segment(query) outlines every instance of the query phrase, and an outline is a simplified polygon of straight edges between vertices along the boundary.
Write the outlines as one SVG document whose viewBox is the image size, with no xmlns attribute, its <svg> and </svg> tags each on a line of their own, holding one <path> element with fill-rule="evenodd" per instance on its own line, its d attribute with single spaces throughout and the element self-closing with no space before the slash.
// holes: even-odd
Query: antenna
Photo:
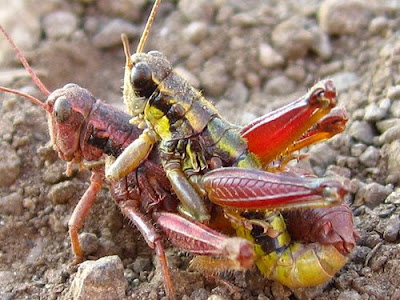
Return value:
<svg viewBox="0 0 400 300">
<path fill-rule="evenodd" d="M 30 66 L 26 59 L 22 53 L 22 52 L 17 46 L 12 39 L 1 25 L 0 26 L 0 31 L 2 34 L 4 36 L 15 51 L 20 61 L 24 67 L 29 73 L 30 74 L 33 81 L 40 90 L 45 96 L 49 96 L 50 92 L 36 74 Z"/>
<path fill-rule="evenodd" d="M 121 33 L 121 38 L 123 46 L 124 52 L 126 59 L 126 65 L 130 68 L 132 68 L 131 55 L 130 49 L 129 42 L 127 35 L 123 33 L 122 35 Z"/>
<path fill-rule="evenodd" d="M 147 40 L 149 33 L 159 6 L 161 2 L 161 0 L 156 0 L 154 3 L 153 7 L 150 14 L 143 32 L 138 45 L 136 52 L 137 53 L 143 52 L 143 49 Z"/>
<path fill-rule="evenodd" d="M 1 86 L 0 87 L 0 91 L 13 94 L 24 97 L 33 103 L 40 106 L 41 107 L 45 110 L 49 112 L 50 112 L 48 105 L 47 105 L 35 97 L 25 93 L 17 90 L 8 88 Z"/>
</svg>

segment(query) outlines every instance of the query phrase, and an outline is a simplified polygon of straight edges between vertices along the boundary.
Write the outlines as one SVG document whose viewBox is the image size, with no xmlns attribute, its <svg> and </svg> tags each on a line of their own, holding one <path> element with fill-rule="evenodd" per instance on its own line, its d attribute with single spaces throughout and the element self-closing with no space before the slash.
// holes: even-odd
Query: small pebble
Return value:
<svg viewBox="0 0 400 300">
<path fill-rule="evenodd" d="M 343 291 L 338 295 L 337 300 L 361 300 L 362 298 L 360 294 L 356 291 Z"/>
<path fill-rule="evenodd" d="M 339 35 L 350 34 L 357 34 L 362 29 L 367 27 L 372 18 L 372 14 L 370 10 L 370 5 L 367 1 L 359 0 L 326 0 L 321 3 L 318 15 L 319 23 L 321 27 L 326 33 Z"/>
<path fill-rule="evenodd" d="M 381 219 L 386 219 L 385 221 L 387 221 L 387 218 L 388 218 L 393 215 L 393 214 L 396 209 L 397 208 L 393 205 L 390 205 L 382 204 L 377 207 L 376 207 L 374 211 L 381 220 L 382 222 L 383 220 Z M 388 184 L 387 188 L 391 187 Z M 386 203 L 386 200 L 383 202 Z M 379 231 L 381 231 L 380 229 Z"/>
<path fill-rule="evenodd" d="M 396 85 L 389 88 L 387 92 L 387 97 L 391 100 L 399 100 L 400 98 L 400 85 Z"/>
<path fill-rule="evenodd" d="M 259 61 L 261 65 L 262 66 L 268 68 L 274 68 L 283 66 L 285 62 L 284 58 L 268 44 L 267 43 L 264 43 L 260 44 L 258 49 L 259 55 Z"/>
<path fill-rule="evenodd" d="M 359 188 L 363 185 L 362 184 L 360 180 L 356 178 L 354 178 L 350 180 L 349 191 L 354 194 L 358 192 Z"/>
<path fill-rule="evenodd" d="M 95 6 L 99 9 L 100 13 L 104 15 L 122 18 L 127 20 L 133 23 L 138 23 L 142 20 L 143 16 L 143 7 L 146 3 L 146 0 L 134 0 L 136 1 L 128 0 L 109 1 L 105 0 L 101 1 L 87 0 L 79 0 L 84 1 L 96 2 Z"/>
<path fill-rule="evenodd" d="M 140 279 L 139 278 L 135 278 L 134 280 L 133 278 L 132 285 L 134 287 L 138 287 L 140 284 Z"/>
<path fill-rule="evenodd" d="M 87 35 L 92 36 L 96 34 L 101 26 L 101 21 L 100 19 L 93 16 L 89 16 L 84 19 L 83 28 Z"/>
<path fill-rule="evenodd" d="M 361 187 L 357 193 L 355 197 L 355 205 L 358 206 L 362 204 L 364 204 L 371 208 L 375 207 L 382 203 L 386 198 L 392 191 L 393 188 L 387 187 L 375 182 L 372 182 Z"/>
<path fill-rule="evenodd" d="M 8 143 L 1 141 L 0 144 L 0 187 L 7 187 L 11 185 L 15 182 L 18 177 L 20 173 L 21 161 L 17 153 Z"/>
<path fill-rule="evenodd" d="M 68 202 L 69 200 L 75 196 L 77 189 L 77 188 L 76 184 L 70 181 L 65 181 L 67 182 L 63 182 L 53 185 L 50 189 L 47 196 L 49 200 L 53 202 L 55 204 L 64 204 Z"/>
<path fill-rule="evenodd" d="M 380 144 L 389 144 L 393 142 L 393 141 L 400 140 L 400 124 L 397 124 L 389 128 L 380 136 L 379 136 L 378 140 Z"/>
<path fill-rule="evenodd" d="M 388 175 L 385 180 L 385 183 L 388 184 L 393 184 L 393 185 L 397 184 L 398 180 L 400 179 L 398 175 L 399 174 L 388 174 Z"/>
<path fill-rule="evenodd" d="M 331 176 L 335 177 L 339 176 L 345 178 L 350 178 L 351 176 L 351 170 L 345 167 L 341 167 L 334 165 L 329 165 L 325 172 L 324 177 L 328 177 Z"/>
<path fill-rule="evenodd" d="M 359 160 L 367 167 L 375 167 L 378 163 L 380 156 L 380 151 L 376 148 L 372 146 L 370 146 L 359 156 Z"/>
<path fill-rule="evenodd" d="M 394 117 L 396 118 L 400 118 L 400 101 L 394 101 L 394 103 L 393 101 L 389 110 L 390 114 Z"/>
<path fill-rule="evenodd" d="M 183 31 L 183 33 L 186 39 L 194 44 L 198 44 L 199 43 L 207 37 L 208 31 L 208 27 L 207 23 L 199 21 L 194 21 L 196 22 L 191 22 Z"/>
<path fill-rule="evenodd" d="M 370 248 L 372 249 L 382 242 L 382 238 L 381 237 L 378 233 L 374 232 L 371 233 L 370 233 L 366 236 L 365 237 L 365 245 Z M 376 228 L 375 226 L 371 226 L 371 228 L 375 229 Z M 375 225 L 374 223 L 373 225 Z M 367 256 L 368 258 L 368 255 Z"/>
<path fill-rule="evenodd" d="M 229 81 L 226 70 L 226 67 L 223 61 L 220 58 L 214 57 L 204 63 L 203 69 L 200 75 L 201 86 L 202 86 L 209 96 L 216 96 L 220 95 L 225 91 Z"/>
<path fill-rule="evenodd" d="M 17 216 L 22 214 L 23 210 L 23 199 L 22 190 L 15 192 L 2 197 L 0 203 L 0 212 L 4 214 L 12 215 Z"/>
<path fill-rule="evenodd" d="M 121 252 L 121 248 L 117 245 L 115 244 L 113 240 L 109 239 L 110 238 L 101 237 L 98 241 L 98 249 L 96 253 L 99 257 L 105 256 L 116 255 L 120 254 Z"/>
<path fill-rule="evenodd" d="M 233 15 L 235 11 L 236 10 L 232 7 L 234 6 L 223 5 L 218 8 L 217 14 L 215 17 L 215 22 L 218 24 L 226 24 L 230 21 L 229 20 Z"/>
<path fill-rule="evenodd" d="M 292 65 L 289 65 L 285 71 L 286 76 L 290 79 L 295 81 L 298 83 L 299 83 L 303 82 L 306 76 L 306 73 L 303 66 L 291 64 Z"/>
<path fill-rule="evenodd" d="M 68 218 L 63 218 L 65 219 L 60 218 L 60 216 L 61 215 L 53 213 L 55 214 L 50 214 L 48 218 L 48 223 L 51 230 L 56 233 L 60 233 L 64 234 L 67 230 L 68 226 Z"/>
<path fill-rule="evenodd" d="M 50 184 L 54 184 L 59 182 L 65 179 L 66 177 L 65 173 L 66 167 L 65 162 L 60 160 L 57 160 L 57 161 L 51 164 L 46 168 L 45 169 L 42 177 L 43 181 Z"/>
<path fill-rule="evenodd" d="M 245 81 L 248 87 L 255 89 L 260 87 L 261 81 L 258 75 L 252 72 L 248 72 L 245 77 Z"/>
<path fill-rule="evenodd" d="M 288 288 L 277 282 L 272 282 L 271 291 L 273 298 L 271 299 L 282 298 L 289 298 L 289 297 L 292 293 Z"/>
<path fill-rule="evenodd" d="M 390 219 L 384 230 L 383 237 L 386 241 L 390 242 L 394 242 L 398 239 L 400 227 L 400 220 L 398 215 L 395 215 L 390 218 Z"/>
<path fill-rule="evenodd" d="M 44 13 L 53 9 L 55 4 L 51 1 L 44 1 L 39 4 L 27 1 L 2 1 L 0 9 L 2 11 L 1 18 L 1 25 L 8 30 L 8 33 L 12 35 L 13 40 L 18 47 L 24 51 L 35 49 L 39 43 L 41 36 L 41 30 L 40 21 Z M 5 38 L 0 39 L 0 65 L 3 65 L 6 61 L 9 62 L 10 58 L 15 56 L 15 52 L 9 45 Z"/>
<path fill-rule="evenodd" d="M 354 120 L 362 120 L 364 118 L 365 114 L 365 109 L 363 108 L 355 108 L 351 116 L 352 116 L 351 119 Z"/>
<path fill-rule="evenodd" d="M 244 12 L 242 13 L 238 13 L 233 16 L 232 16 L 231 20 L 232 24 L 236 25 L 237 26 L 246 27 L 255 26 L 257 23 L 257 18 L 254 18 L 254 15 L 250 13 Z"/>
<path fill-rule="evenodd" d="M 370 33 L 375 34 L 384 34 L 387 30 L 389 27 L 389 20 L 384 16 L 379 16 L 371 20 L 370 24 L 368 29 Z"/>
<path fill-rule="evenodd" d="M 376 126 L 379 131 L 379 132 L 383 133 L 388 130 L 392 128 L 393 127 L 400 127 L 400 118 L 391 118 L 393 119 L 388 119 L 380 121 L 376 123 Z"/>
<path fill-rule="evenodd" d="M 310 30 L 312 34 L 313 40 L 312 44 L 310 45 L 310 49 L 314 51 L 318 56 L 325 60 L 327 60 L 331 57 L 333 52 L 329 37 L 324 31 L 322 31 L 320 27 L 316 25 L 314 25 L 308 30 Z"/>
<path fill-rule="evenodd" d="M 400 205 L 400 188 L 397 188 L 389 195 L 388 196 L 385 202 L 385 203 L 390 204 Z"/>
<path fill-rule="evenodd" d="M 130 39 L 138 37 L 140 34 L 140 29 L 128 22 L 122 19 L 114 19 L 110 21 L 94 36 L 92 41 L 94 46 L 101 49 L 110 48 L 121 44 L 121 34 L 125 33 Z"/>
<path fill-rule="evenodd" d="M 390 107 L 390 101 L 388 98 L 384 98 L 379 104 L 375 103 L 372 103 L 367 106 L 365 110 L 365 113 L 364 120 L 369 121 L 373 121 L 375 122 L 380 120 L 384 118 L 386 115 Z"/>
<path fill-rule="evenodd" d="M 150 271 L 152 268 L 151 259 L 146 257 L 137 257 L 132 266 L 133 271 L 138 274 L 141 272 L 146 271 Z"/>
<path fill-rule="evenodd" d="M 310 161 L 314 164 L 320 166 L 325 169 L 326 168 L 330 165 L 334 164 L 336 161 L 336 159 L 338 152 L 335 150 L 329 145 L 325 143 L 319 143 L 321 144 L 314 145 L 310 150 Z"/>
<path fill-rule="evenodd" d="M 294 81 L 283 75 L 281 75 L 273 78 L 266 82 L 264 89 L 265 93 L 271 95 L 284 95 L 292 93 L 295 89 L 296 88 L 296 84 Z"/>
<path fill-rule="evenodd" d="M 371 270 L 374 272 L 376 272 L 381 271 L 388 260 L 388 257 L 386 256 L 378 256 L 380 257 L 375 257 L 375 258 L 371 260 L 370 265 Z"/>
<path fill-rule="evenodd" d="M 287 58 L 292 60 L 300 58 L 305 56 L 312 45 L 314 38 L 312 33 L 307 29 L 308 25 L 307 20 L 303 17 L 296 16 L 284 21 L 276 26 L 272 33 L 272 37 L 273 47 L 281 53 Z"/>
<path fill-rule="evenodd" d="M 26 198 L 24 199 L 23 200 L 23 206 L 24 208 L 29 210 L 30 212 L 34 212 L 35 208 L 36 208 L 35 201 L 32 201 L 34 200 L 30 198 Z"/>
<path fill-rule="evenodd" d="M 124 269 L 124 276 L 130 283 L 134 281 L 133 280 L 138 278 L 137 274 L 132 270 L 128 268 L 126 269 Z"/>
<path fill-rule="evenodd" d="M 351 254 L 352 259 L 355 263 L 359 264 L 363 264 L 365 262 L 366 258 L 371 251 L 371 248 L 370 248 L 366 246 L 356 246 L 356 247 L 352 253 Z"/>
<path fill-rule="evenodd" d="M 56 151 L 55 151 L 51 142 L 49 142 L 44 145 L 42 145 L 38 147 L 36 152 L 41 159 L 45 161 L 48 161 L 53 162 L 57 160 L 58 160 L 58 155 Z"/>
<path fill-rule="evenodd" d="M 362 121 L 354 121 L 350 126 L 348 130 L 351 137 L 366 144 L 371 144 L 373 140 L 374 136 L 374 131 L 372 127 L 368 122 Z"/>
<path fill-rule="evenodd" d="M 339 72 L 341 73 L 337 73 L 330 76 L 334 83 L 339 94 L 340 93 L 341 93 L 348 90 L 352 87 L 357 85 L 359 81 L 359 77 L 356 73 L 352 72 Z"/>
<path fill-rule="evenodd" d="M 189 20 L 200 20 L 207 23 L 207 24 L 211 24 L 212 19 L 215 13 L 214 1 L 204 0 L 199 0 L 195 1 L 189 0 L 182 0 L 178 2 L 178 8 L 181 13 Z"/>
<path fill-rule="evenodd" d="M 92 233 L 82 232 L 84 233 L 79 234 L 79 241 L 81 244 L 85 256 L 90 255 L 96 252 L 99 246 L 98 241 L 98 239 L 96 235 Z"/>
<path fill-rule="evenodd" d="M 346 164 L 348 168 L 354 169 L 358 167 L 359 165 L 359 161 L 358 157 L 347 157 L 346 160 Z"/>
<path fill-rule="evenodd" d="M 400 162 L 400 141 L 398 140 L 394 140 L 389 146 L 386 150 L 387 160 L 388 170 L 389 174 L 392 174 L 398 177 L 396 178 L 399 179 Z"/>
<path fill-rule="evenodd" d="M 228 89 L 226 93 L 226 98 L 232 100 L 233 100 L 239 105 L 243 104 L 244 105 L 248 98 L 249 94 L 249 93 L 248 89 L 243 82 L 239 81 L 236 81 L 232 83 L 232 84 Z"/>
<path fill-rule="evenodd" d="M 367 145 L 359 143 L 352 145 L 351 150 L 351 155 L 355 157 L 357 157 L 361 156 L 364 151 L 366 150 L 367 146 Z"/>
<path fill-rule="evenodd" d="M 78 19 L 76 15 L 71 12 L 67 11 L 56 11 L 46 15 L 43 19 L 43 26 L 45 33 L 50 39 L 54 39 L 67 38 L 72 35 L 72 33 L 76 31 L 78 23 Z"/>
<path fill-rule="evenodd" d="M 86 261 L 80 264 L 77 272 L 72 283 L 68 293 L 71 298 L 84 300 L 95 299 L 99 300 L 120 299 L 125 298 L 125 293 L 128 283 L 124 276 L 124 268 L 121 259 L 117 256 L 107 256 L 109 257 L 104 257 L 95 261 Z"/>
<path fill-rule="evenodd" d="M 201 288 L 194 291 L 190 294 L 190 299 L 196 299 L 203 300 L 210 299 L 209 294 L 209 292 L 203 288 Z M 218 298 L 213 298 L 216 300 L 224 300 L 224 298 L 218 296 Z M 213 299 L 212 297 L 211 299 Z"/>
<path fill-rule="evenodd" d="M 43 239 L 39 238 L 38 238 L 33 241 L 33 245 L 30 249 L 26 256 L 26 263 L 29 264 L 34 264 L 34 263 L 38 264 L 39 261 L 44 259 L 44 243 Z"/>
</svg>

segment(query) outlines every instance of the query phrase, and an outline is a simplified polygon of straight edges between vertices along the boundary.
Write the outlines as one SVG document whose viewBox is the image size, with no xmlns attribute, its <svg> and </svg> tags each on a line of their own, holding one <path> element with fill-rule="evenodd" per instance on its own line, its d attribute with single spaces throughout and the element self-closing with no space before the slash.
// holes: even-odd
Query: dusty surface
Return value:
<svg viewBox="0 0 400 300">
<path fill-rule="evenodd" d="M 243 1 L 177 1 L 163 3 L 146 49 L 159 49 L 209 98 L 214 100 L 225 117 L 242 124 L 301 95 L 320 78 L 332 77 L 338 87 L 340 104 L 349 111 L 350 117 L 347 130 L 339 136 L 310 150 L 315 172 L 320 175 L 336 173 L 351 179 L 352 192 L 348 200 L 354 210 L 356 227 L 361 237 L 348 263 L 329 284 L 317 288 L 294 291 L 266 280 L 256 271 L 226 277 L 240 289 L 232 294 L 224 285 L 187 270 L 190 256 L 168 246 L 168 254 L 179 296 L 183 299 L 320 299 L 400 299 L 399 190 L 400 143 L 400 4 L 396 1 Z M 68 219 L 80 196 L 88 186 L 88 173 L 81 172 L 68 179 L 63 175 L 65 165 L 48 146 L 48 130 L 44 112 L 25 100 L 1 94 L 0 110 L 0 299 L 69 299 L 78 292 L 72 283 L 77 269 L 69 265 L 72 258 L 67 230 Z M 60 1 L 45 1 L 38 7 L 29 1 L 15 1 L 1 4 L 0 22 L 22 47 L 33 66 L 50 90 L 74 82 L 89 89 L 94 95 L 120 106 L 124 58 L 119 36 L 121 31 L 129 33 L 134 48 L 149 9 L 148 1 Z M 93 259 L 116 254 L 122 259 L 125 280 L 115 256 L 103 269 L 102 286 L 95 298 L 102 299 L 139 299 L 157 299 L 163 296 L 162 282 L 152 253 L 138 233 L 120 215 L 105 189 L 85 224 L 85 239 L 93 248 Z M 24 74 L 7 44 L 0 40 L 0 81 L 2 85 L 21 89 L 39 97 L 39 93 Z"/>
</svg>

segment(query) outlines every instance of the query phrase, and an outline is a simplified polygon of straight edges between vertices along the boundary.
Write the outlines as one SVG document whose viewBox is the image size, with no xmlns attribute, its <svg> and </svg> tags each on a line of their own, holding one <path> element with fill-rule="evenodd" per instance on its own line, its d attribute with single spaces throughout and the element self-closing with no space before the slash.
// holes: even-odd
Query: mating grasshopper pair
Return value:
<svg viewBox="0 0 400 300">
<path fill-rule="evenodd" d="M 97 101 L 88 91 L 71 84 L 50 94 L 33 75 L 34 80 L 49 98 L 45 104 L 29 98 L 48 112 L 50 133 L 53 143 L 61 158 L 70 162 L 68 166 L 84 161 L 100 161 L 107 155 L 118 157 L 116 164 L 107 170 L 111 184 L 112 193 L 121 210 L 140 230 L 150 247 L 154 248 L 161 262 L 167 293 L 173 298 L 174 291 L 159 233 L 151 222 L 155 220 L 163 233 L 180 248 L 198 255 L 192 265 L 208 273 L 228 269 L 248 269 L 255 263 L 268 277 L 293 287 L 314 285 L 327 281 L 345 263 L 347 254 L 354 245 L 354 235 L 350 211 L 344 206 L 333 207 L 333 212 L 344 212 L 343 226 L 326 228 L 326 224 L 335 224 L 335 216 L 323 224 L 324 230 L 337 235 L 340 230 L 345 230 L 344 238 L 322 240 L 321 236 L 308 239 L 303 236 L 307 244 L 291 242 L 282 219 L 278 213 L 264 213 L 273 210 L 330 206 L 342 202 L 345 191 L 340 181 L 331 179 L 318 179 L 287 171 L 285 164 L 271 169 L 269 163 L 281 154 L 290 160 L 294 150 L 330 137 L 343 129 L 345 118 L 329 111 L 336 103 L 336 93 L 331 81 L 324 81 L 312 88 L 306 96 L 288 106 L 258 120 L 240 131 L 222 120 L 213 106 L 183 80 L 174 74 L 171 66 L 160 52 L 140 53 L 130 56 L 125 40 L 127 59 L 124 86 L 124 97 L 131 113 L 143 121 L 132 125 L 128 124 L 129 116 Z M 75 209 L 69 223 L 72 246 L 78 262 L 84 258 L 78 239 L 78 232 L 104 181 L 104 166 L 100 164 L 92 170 L 91 184 Z M 237 234 L 245 239 L 227 236 L 211 228 L 221 220 L 237 230 Z M 317 213 L 328 217 L 329 209 L 310 211 L 309 224 L 314 227 Z M 288 215 L 289 220 L 301 223 L 300 219 Z M 134 161 L 127 169 L 120 171 L 129 161 Z M 3 91 L 15 92 L 2 87 Z M 206 256 L 219 257 L 211 260 Z M 192 219 L 204 222 L 206 226 Z M 137 159 L 131 158 L 133 152 Z M 250 210 L 258 213 L 246 213 Z"/>
<path fill-rule="evenodd" d="M 124 101 L 129 112 L 133 117 L 132 122 L 147 129 L 128 147 L 106 171 L 107 180 L 114 181 L 134 170 L 146 159 L 153 146 L 158 148 L 163 168 L 180 202 L 179 209 L 180 213 L 198 221 L 207 223 L 211 217 L 208 200 L 219 207 L 223 207 L 225 216 L 232 222 L 232 226 L 238 228 L 248 228 L 250 232 L 238 233 L 252 240 L 253 223 L 261 227 L 261 232 L 276 242 L 274 251 L 286 243 L 282 234 L 284 230 L 284 222 L 274 225 L 275 220 L 279 220 L 279 214 L 268 213 L 268 217 L 250 215 L 246 217 L 245 211 L 260 211 L 291 208 L 327 207 L 341 203 L 346 192 L 341 182 L 333 179 L 317 179 L 285 171 L 286 161 L 277 168 L 270 168 L 272 161 L 283 155 L 287 161 L 292 159 L 292 152 L 315 142 L 328 138 L 344 128 L 344 118 L 341 119 L 341 126 L 324 131 L 320 128 L 315 131 L 308 131 L 331 111 L 336 104 L 336 92 L 332 82 L 328 80 L 321 82 L 312 88 L 305 97 L 249 125 L 241 132 L 221 118 L 215 107 L 196 90 L 174 72 L 171 65 L 162 53 L 155 51 L 143 53 L 143 48 L 150 26 L 146 27 L 136 53 L 131 55 L 126 39 L 123 39 L 126 58 L 124 82 Z M 148 26 L 154 18 L 154 11 L 160 1 L 155 2 Z M 285 284 L 292 286 L 297 285 L 288 279 Z"/>
</svg>

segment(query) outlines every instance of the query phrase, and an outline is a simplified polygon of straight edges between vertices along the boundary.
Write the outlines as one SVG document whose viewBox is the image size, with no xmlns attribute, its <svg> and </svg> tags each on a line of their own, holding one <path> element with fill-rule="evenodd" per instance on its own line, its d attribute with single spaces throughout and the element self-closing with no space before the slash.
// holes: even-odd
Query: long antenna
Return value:
<svg viewBox="0 0 400 300">
<path fill-rule="evenodd" d="M 156 0 L 154 3 L 153 7 L 150 14 L 143 32 L 138 45 L 136 52 L 137 53 L 143 52 L 143 49 L 147 40 L 149 33 L 159 6 L 161 2 L 161 0 Z"/>
<path fill-rule="evenodd" d="M 43 83 L 38 77 L 31 67 L 22 53 L 22 52 L 17 46 L 12 39 L 1 25 L 0 26 L 0 31 L 2 34 L 4 36 L 15 51 L 20 61 L 24 67 L 29 73 L 31 76 L 33 81 L 40 90 L 45 96 L 49 96 L 51 92 L 47 89 Z"/>
<path fill-rule="evenodd" d="M 121 38 L 123 46 L 124 52 L 126 59 L 126 65 L 130 68 L 132 67 L 131 56 L 130 48 L 129 46 L 129 42 L 128 38 L 126 34 L 122 33 L 121 36 Z"/>
<path fill-rule="evenodd" d="M 47 105 L 35 97 L 25 93 L 17 90 L 8 88 L 6 87 L 0 86 L 0 91 L 13 94 L 24 97 L 33 103 L 40 106 L 41 107 L 45 110 L 49 112 L 50 112 L 48 105 Z"/>
</svg>

